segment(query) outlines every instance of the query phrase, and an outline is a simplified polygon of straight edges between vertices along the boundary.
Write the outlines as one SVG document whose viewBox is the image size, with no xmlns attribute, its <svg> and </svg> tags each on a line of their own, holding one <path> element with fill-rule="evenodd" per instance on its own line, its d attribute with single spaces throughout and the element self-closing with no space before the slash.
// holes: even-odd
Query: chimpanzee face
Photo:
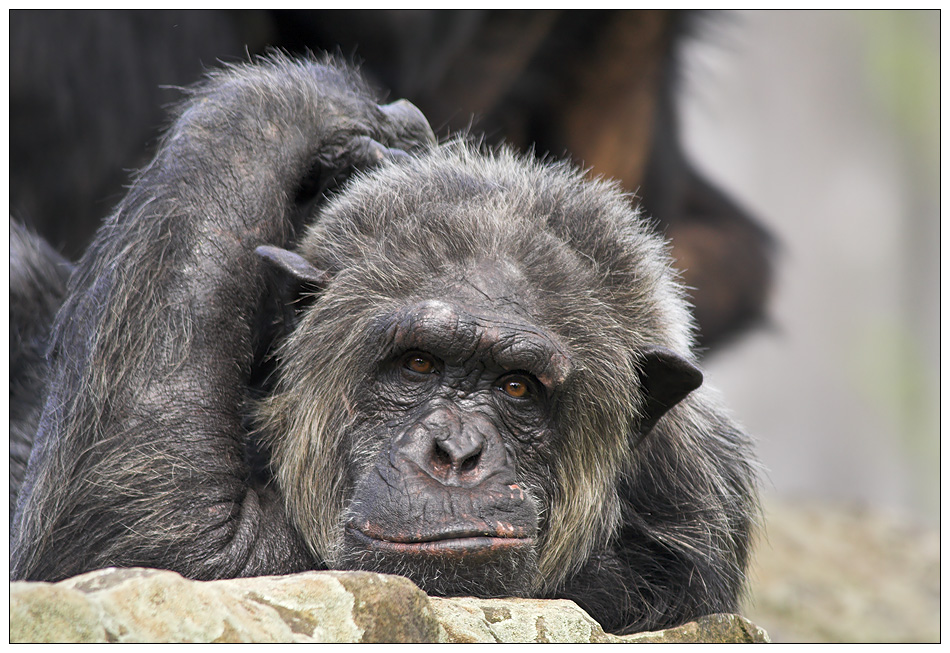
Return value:
<svg viewBox="0 0 950 653">
<path fill-rule="evenodd" d="M 537 585 L 537 539 L 539 523 L 539 489 L 526 482 L 525 468 L 536 468 L 556 437 L 553 410 L 559 387 L 569 372 L 568 357 L 553 335 L 522 318 L 498 312 L 483 296 L 481 308 L 468 303 L 433 300 L 413 304 L 379 320 L 383 356 L 376 376 L 358 400 L 367 418 L 355 430 L 353 452 L 373 452 L 370 460 L 354 461 L 353 496 L 345 516 L 344 565 L 407 575 L 431 593 L 472 593 L 485 596 L 510 594 L 513 580 L 526 593 Z"/>
</svg>

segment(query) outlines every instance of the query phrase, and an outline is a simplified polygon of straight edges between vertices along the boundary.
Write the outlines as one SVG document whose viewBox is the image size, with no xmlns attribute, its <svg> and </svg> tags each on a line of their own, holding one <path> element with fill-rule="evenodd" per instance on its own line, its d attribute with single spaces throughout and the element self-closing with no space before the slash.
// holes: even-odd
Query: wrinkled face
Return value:
<svg viewBox="0 0 950 653">
<path fill-rule="evenodd" d="M 380 318 L 378 325 L 381 355 L 375 377 L 356 398 L 358 412 L 365 417 L 355 426 L 350 449 L 354 453 L 351 500 L 345 510 L 342 554 L 332 565 L 406 575 L 430 593 L 499 596 L 531 593 L 538 585 L 539 510 L 547 503 L 543 470 L 557 436 L 553 410 L 559 388 L 570 371 L 568 357 L 553 335 L 506 311 L 505 315 L 464 300 L 454 301 L 431 300 L 414 304 Z"/>
</svg>

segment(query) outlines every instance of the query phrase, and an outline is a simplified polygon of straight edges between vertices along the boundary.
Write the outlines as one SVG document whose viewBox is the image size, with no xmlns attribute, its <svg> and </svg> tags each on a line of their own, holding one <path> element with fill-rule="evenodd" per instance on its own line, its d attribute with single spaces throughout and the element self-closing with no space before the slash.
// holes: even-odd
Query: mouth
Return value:
<svg viewBox="0 0 950 653">
<path fill-rule="evenodd" d="M 418 538 L 401 538 L 397 540 L 371 536 L 354 527 L 347 527 L 347 533 L 365 549 L 406 555 L 441 556 L 483 554 L 492 555 L 533 546 L 535 540 L 529 537 L 499 536 L 482 532 L 446 532 Z"/>
</svg>

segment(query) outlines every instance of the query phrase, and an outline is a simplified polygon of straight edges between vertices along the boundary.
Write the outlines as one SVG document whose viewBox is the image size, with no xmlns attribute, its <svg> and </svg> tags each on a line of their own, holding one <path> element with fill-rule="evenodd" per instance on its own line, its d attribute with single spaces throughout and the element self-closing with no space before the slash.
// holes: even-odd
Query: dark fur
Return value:
<svg viewBox="0 0 950 653">
<path fill-rule="evenodd" d="M 10 435 L 10 515 L 14 513 L 19 489 L 25 476 L 33 440 L 42 408 L 47 379 L 45 359 L 53 319 L 65 296 L 67 281 L 73 267 L 37 236 L 11 219 L 10 228 Z"/>
<path fill-rule="evenodd" d="M 106 565 L 167 567 L 198 579 L 293 572 L 321 567 L 378 566 L 351 557 L 341 529 L 365 500 L 355 495 L 374 462 L 399 450 L 377 432 L 393 420 L 376 391 L 388 359 L 386 318 L 425 301 L 465 302 L 524 323 L 554 342 L 567 361 L 538 422 L 551 426 L 519 439 L 500 429 L 505 448 L 497 469 L 514 473 L 532 508 L 538 531 L 532 555 L 511 566 L 505 556 L 493 557 L 493 574 L 528 574 L 513 583 L 518 594 L 574 598 L 611 632 L 666 627 L 706 613 L 737 610 L 756 507 L 751 444 L 703 387 L 693 366 L 690 316 L 665 246 L 613 185 L 586 180 L 574 169 L 499 152 L 488 156 L 456 142 L 410 158 L 397 152 L 428 142 L 432 132 L 405 105 L 381 110 L 351 74 L 334 66 L 276 59 L 214 75 L 181 109 L 155 160 L 142 173 L 78 265 L 53 331 L 48 396 L 13 526 L 13 578 L 55 580 Z M 394 159 L 350 180 L 321 207 L 295 250 L 313 270 L 294 283 L 303 291 L 289 315 L 274 308 L 275 279 L 254 252 L 259 245 L 293 246 L 305 203 L 354 169 L 365 170 L 385 158 Z M 440 569 L 407 561 L 398 571 L 439 593 L 498 594 L 476 579 L 429 585 Z"/>
<path fill-rule="evenodd" d="M 96 11 L 18 10 L 10 11 L 10 189 L 12 212 L 69 257 L 78 257 L 125 188 L 128 170 L 139 168 L 151 158 L 163 118 L 162 106 L 178 98 L 176 87 L 192 84 L 206 67 L 277 47 L 299 53 L 314 51 L 341 52 L 362 61 L 364 74 L 397 97 L 405 97 L 421 108 L 441 134 L 473 126 L 488 142 L 575 158 L 581 166 L 620 181 L 626 190 L 637 193 L 660 233 L 673 241 L 674 264 L 682 271 L 695 309 L 699 350 L 712 349 L 762 320 L 771 286 L 773 262 L 771 238 L 735 201 L 703 178 L 686 157 L 679 138 L 675 81 L 682 69 L 676 57 L 681 46 L 710 32 L 711 12 L 663 10 L 523 11 L 499 10 L 306 10 L 100 10 Z"/>
</svg>

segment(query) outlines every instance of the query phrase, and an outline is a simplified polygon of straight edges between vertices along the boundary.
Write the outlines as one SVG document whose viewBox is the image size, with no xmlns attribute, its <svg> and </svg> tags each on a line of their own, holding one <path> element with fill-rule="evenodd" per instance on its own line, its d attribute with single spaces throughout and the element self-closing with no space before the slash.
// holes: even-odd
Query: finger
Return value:
<svg viewBox="0 0 950 653">
<path fill-rule="evenodd" d="M 402 149 L 385 145 L 368 136 L 358 136 L 353 138 L 350 149 L 349 158 L 351 167 L 362 169 L 374 167 L 385 161 L 398 161 L 408 159 L 410 155 Z"/>
<path fill-rule="evenodd" d="M 391 146 L 406 150 L 434 145 L 437 140 L 425 116 L 417 107 L 407 100 L 403 99 L 379 107 L 386 118 L 391 135 Z"/>
<path fill-rule="evenodd" d="M 345 158 L 349 160 L 349 164 L 353 167 L 358 168 L 362 168 L 373 167 L 388 159 L 388 147 L 368 136 L 356 136 L 349 142 L 348 153 Z"/>
</svg>

